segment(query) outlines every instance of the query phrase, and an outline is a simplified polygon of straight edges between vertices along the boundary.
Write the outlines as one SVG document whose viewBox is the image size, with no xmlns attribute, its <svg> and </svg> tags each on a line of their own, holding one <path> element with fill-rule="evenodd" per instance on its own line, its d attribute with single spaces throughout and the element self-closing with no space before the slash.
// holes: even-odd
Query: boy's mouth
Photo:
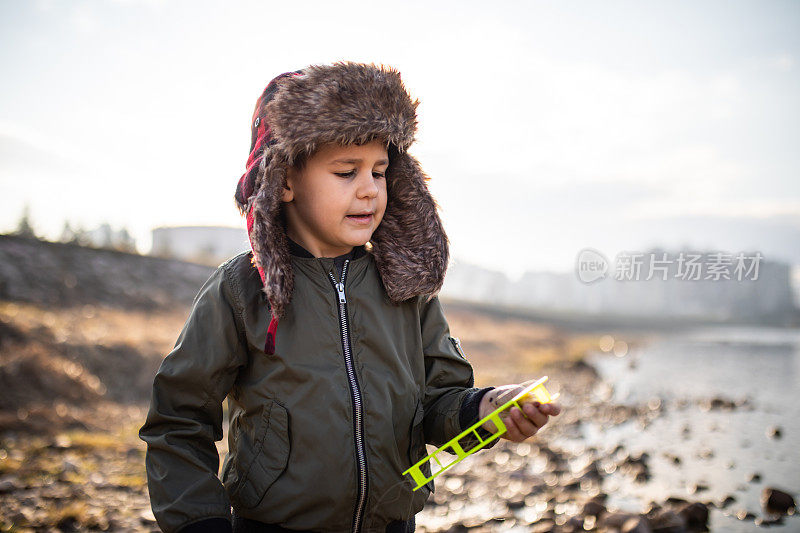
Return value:
<svg viewBox="0 0 800 533">
<path fill-rule="evenodd" d="M 366 224 L 370 222 L 372 218 L 373 214 L 371 213 L 362 213 L 358 214 L 348 215 L 345 217 L 357 223 Z"/>
</svg>

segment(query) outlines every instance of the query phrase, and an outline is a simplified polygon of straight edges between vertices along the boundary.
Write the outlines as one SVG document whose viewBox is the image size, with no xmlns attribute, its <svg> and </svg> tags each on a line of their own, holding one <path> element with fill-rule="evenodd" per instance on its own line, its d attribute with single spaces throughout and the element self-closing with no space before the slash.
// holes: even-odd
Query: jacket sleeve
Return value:
<svg viewBox="0 0 800 533">
<path fill-rule="evenodd" d="M 196 296 L 189 315 L 173 349 L 163 361 L 154 379 L 150 408 L 145 422 L 139 432 L 140 438 L 148 444 L 145 461 L 152 510 L 159 525 L 165 533 L 175 532 L 187 526 L 212 518 L 222 518 L 230 522 L 231 515 L 229 499 L 218 476 L 219 456 L 214 442 L 222 439 L 222 402 L 233 385 L 240 367 L 246 363 L 247 355 L 241 311 L 222 264 L 207 280 Z"/>
<path fill-rule="evenodd" d="M 473 369 L 456 345 L 456 341 L 451 335 L 439 298 L 436 296 L 427 302 L 421 296 L 420 309 L 420 316 L 426 377 L 426 384 L 423 401 L 425 441 L 438 447 L 455 437 L 467 426 L 477 421 L 477 406 L 473 404 L 489 389 L 477 389 L 473 387 L 474 381 Z M 475 420 L 465 420 L 464 413 L 472 413 L 465 418 L 475 417 Z M 477 441 L 464 439 L 464 444 Z"/>
</svg>

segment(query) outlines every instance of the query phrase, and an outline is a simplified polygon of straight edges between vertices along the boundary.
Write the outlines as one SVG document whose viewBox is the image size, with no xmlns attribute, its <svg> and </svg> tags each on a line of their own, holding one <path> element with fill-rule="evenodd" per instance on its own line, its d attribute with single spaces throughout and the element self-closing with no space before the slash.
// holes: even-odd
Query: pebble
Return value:
<svg viewBox="0 0 800 533">
<path fill-rule="evenodd" d="M 753 520 L 757 517 L 754 514 L 746 510 L 742 509 L 738 511 L 737 511 L 736 515 L 735 515 L 737 519 L 741 521 L 749 520 Z"/>
<path fill-rule="evenodd" d="M 652 533 L 653 531 L 648 520 L 640 515 L 636 517 L 632 517 L 625 521 L 620 530 L 621 533 Z"/>
<path fill-rule="evenodd" d="M 687 527 L 694 529 L 705 530 L 707 527 L 709 515 L 708 507 L 704 503 L 695 502 L 687 505 L 680 509 L 679 514 L 684 520 Z"/>
<path fill-rule="evenodd" d="M 766 433 L 768 438 L 775 439 L 780 439 L 782 436 L 782 430 L 780 426 L 772 426 L 767 429 Z"/>
<path fill-rule="evenodd" d="M 648 517 L 652 528 L 660 533 L 684 533 L 686 529 L 686 520 L 679 514 L 672 510 L 662 510 L 657 512 L 652 516 Z"/>
<path fill-rule="evenodd" d="M 595 499 L 591 499 L 584 504 L 581 514 L 587 516 L 591 516 L 598 517 L 606 512 L 606 507 L 600 502 Z"/>
<path fill-rule="evenodd" d="M 9 478 L 5 478 L 0 481 L 0 493 L 9 493 L 17 491 L 20 487 L 13 479 Z"/>
<path fill-rule="evenodd" d="M 729 495 L 715 505 L 719 508 L 724 509 L 728 507 L 732 504 L 736 502 L 736 498 L 731 495 Z"/>
<path fill-rule="evenodd" d="M 773 487 L 767 487 L 762 491 L 761 500 L 762 507 L 769 513 L 782 515 L 793 514 L 796 510 L 794 498 L 788 493 Z"/>
</svg>

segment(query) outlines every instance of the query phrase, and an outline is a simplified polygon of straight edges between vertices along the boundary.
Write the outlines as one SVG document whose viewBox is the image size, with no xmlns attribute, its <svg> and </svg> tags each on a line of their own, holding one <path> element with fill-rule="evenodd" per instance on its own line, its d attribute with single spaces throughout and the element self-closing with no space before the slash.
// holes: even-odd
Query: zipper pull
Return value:
<svg viewBox="0 0 800 533">
<path fill-rule="evenodd" d="M 335 285 L 338 293 L 339 299 L 339 303 L 342 303 L 347 304 L 344 291 L 344 284 L 338 281 Z"/>
<path fill-rule="evenodd" d="M 450 336 L 451 340 L 455 347 L 458 353 L 466 360 L 467 360 L 467 358 L 465 354 L 461 345 L 460 339 L 458 337 L 454 337 Z"/>
</svg>

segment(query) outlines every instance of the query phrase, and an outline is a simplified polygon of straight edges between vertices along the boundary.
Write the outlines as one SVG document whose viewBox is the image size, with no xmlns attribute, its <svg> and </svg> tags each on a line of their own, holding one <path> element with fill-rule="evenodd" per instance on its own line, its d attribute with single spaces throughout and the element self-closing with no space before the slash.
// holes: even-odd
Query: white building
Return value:
<svg viewBox="0 0 800 533">
<path fill-rule="evenodd" d="M 173 258 L 216 266 L 241 252 L 249 249 L 249 241 L 245 228 L 210 226 L 179 226 L 177 227 L 160 227 L 152 229 L 152 246 L 149 255 Z"/>
</svg>

